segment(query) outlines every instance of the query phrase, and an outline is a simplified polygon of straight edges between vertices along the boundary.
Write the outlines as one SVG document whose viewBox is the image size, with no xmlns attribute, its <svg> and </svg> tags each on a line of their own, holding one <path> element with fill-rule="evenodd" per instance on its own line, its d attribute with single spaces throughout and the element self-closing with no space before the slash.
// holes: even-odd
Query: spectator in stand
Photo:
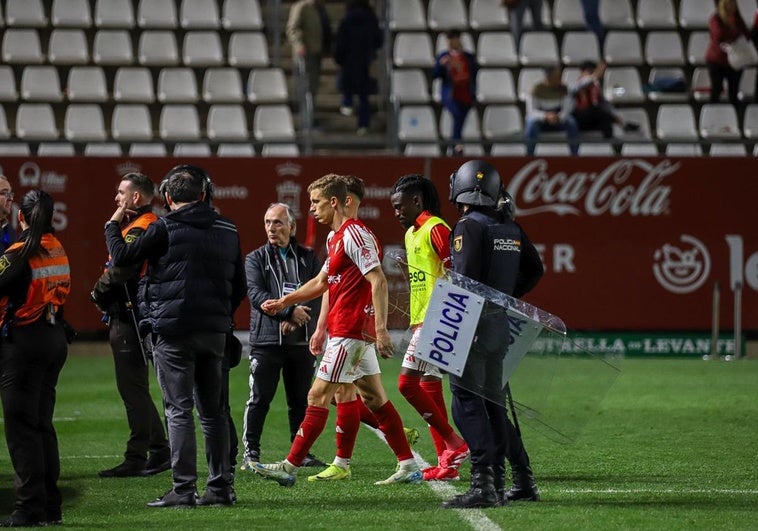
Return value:
<svg viewBox="0 0 758 531">
<path fill-rule="evenodd" d="M 617 113 L 613 106 L 605 99 L 600 82 L 606 67 L 604 63 L 598 64 L 592 61 L 586 61 L 581 64 L 579 77 L 576 82 L 572 84 L 569 91 L 573 100 L 573 107 L 572 114 L 580 131 L 600 130 L 604 138 L 611 138 L 613 133 L 613 124 L 619 124 L 626 132 L 639 130 L 639 124 L 632 122 L 625 122 L 621 115 Z"/>
<path fill-rule="evenodd" d="M 371 109 L 369 102 L 369 95 L 376 92 L 376 80 L 372 78 L 369 71 L 371 63 L 375 60 L 377 50 L 383 45 L 383 36 L 376 16 L 367 0 L 352 0 L 348 2 L 347 11 L 338 28 L 334 57 L 335 61 L 341 68 L 338 79 L 342 98 L 340 113 L 346 116 L 353 115 L 353 97 L 358 95 L 358 125 L 357 134 L 362 136 L 368 133 L 370 123 Z"/>
<path fill-rule="evenodd" d="M 603 48 L 605 32 L 599 13 L 600 0 L 581 0 L 581 4 L 583 9 L 586 27 L 596 35 L 599 49 L 602 53 Z"/>
<path fill-rule="evenodd" d="M 710 18 L 709 25 L 710 41 L 706 50 L 705 57 L 711 83 L 710 103 L 715 103 L 719 101 L 723 88 L 724 79 L 728 85 L 728 96 L 730 103 L 737 106 L 740 80 L 742 75 L 742 70 L 735 70 L 729 63 L 726 52 L 722 48 L 723 43 L 731 43 L 741 36 L 750 37 L 748 29 L 737 8 L 736 0 L 718 0 L 716 11 Z"/>
<path fill-rule="evenodd" d="M 527 152 L 530 156 L 534 155 L 537 141 L 542 131 L 565 131 L 572 155 L 577 155 L 579 146 L 579 131 L 576 120 L 572 115 L 572 100 L 566 86 L 562 81 L 562 70 L 560 66 L 555 65 L 545 68 L 545 79 L 537 83 L 532 89 L 526 99 L 526 115 L 525 136 Z"/>
<path fill-rule="evenodd" d="M 4 252 L 12 244 L 16 242 L 16 235 L 11 222 L 12 212 L 12 206 L 14 195 L 8 178 L 0 173 L 0 253 Z"/>
<path fill-rule="evenodd" d="M 523 30 L 523 21 L 527 8 L 530 10 L 532 19 L 532 28 L 538 32 L 544 29 L 541 16 L 542 12 L 542 0 L 502 0 L 502 4 L 507 8 L 509 20 L 510 29 L 514 44 L 514 49 L 518 54 L 520 51 L 520 43 Z"/>
<path fill-rule="evenodd" d="M 327 54 L 331 46 L 331 29 L 329 20 L 323 4 L 325 0 L 299 0 L 291 6 L 286 26 L 286 34 L 292 48 L 293 59 L 304 61 L 305 73 L 309 90 L 315 102 L 320 80 L 322 57 Z"/>
<path fill-rule="evenodd" d="M 448 30 L 446 34 L 448 48 L 437 56 L 432 72 L 432 78 L 442 78 L 441 97 L 442 105 L 452 114 L 452 125 L 451 140 L 453 144 L 452 155 L 463 156 L 462 132 L 465 119 L 469 111 L 475 103 L 476 85 L 476 77 L 478 69 L 478 65 L 473 54 L 463 50 L 461 42 L 461 32 L 457 30 Z"/>
</svg>

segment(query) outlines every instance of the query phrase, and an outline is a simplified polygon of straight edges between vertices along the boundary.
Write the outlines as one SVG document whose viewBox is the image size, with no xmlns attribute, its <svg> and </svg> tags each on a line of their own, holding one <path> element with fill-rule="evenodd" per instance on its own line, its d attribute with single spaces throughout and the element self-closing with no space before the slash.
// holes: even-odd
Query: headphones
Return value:
<svg viewBox="0 0 758 531">
<path fill-rule="evenodd" d="M 166 196 L 168 183 L 171 177 L 179 173 L 187 173 L 194 179 L 202 181 L 202 193 L 204 193 L 204 202 L 210 205 L 212 201 L 214 193 L 214 185 L 208 173 L 203 168 L 192 165 L 182 164 L 174 167 L 168 172 L 162 181 L 159 186 L 159 193 L 164 201 L 164 207 L 168 210 L 168 202 Z"/>
</svg>

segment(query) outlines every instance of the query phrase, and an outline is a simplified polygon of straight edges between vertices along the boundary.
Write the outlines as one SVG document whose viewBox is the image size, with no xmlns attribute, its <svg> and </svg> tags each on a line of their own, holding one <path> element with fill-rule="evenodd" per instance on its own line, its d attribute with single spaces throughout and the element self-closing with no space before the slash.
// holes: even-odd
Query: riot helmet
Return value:
<svg viewBox="0 0 758 531">
<path fill-rule="evenodd" d="M 470 205 L 495 207 L 503 193 L 503 185 L 497 170 L 487 162 L 479 160 L 471 160 L 460 166 L 450 177 L 450 194 L 449 198 L 451 202 Z"/>
</svg>

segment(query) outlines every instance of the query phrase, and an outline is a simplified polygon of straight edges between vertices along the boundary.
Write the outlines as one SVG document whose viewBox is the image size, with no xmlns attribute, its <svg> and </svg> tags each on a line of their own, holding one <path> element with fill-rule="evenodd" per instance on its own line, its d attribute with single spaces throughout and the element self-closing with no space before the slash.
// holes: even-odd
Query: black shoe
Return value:
<svg viewBox="0 0 758 531">
<path fill-rule="evenodd" d="M 494 490 L 472 487 L 466 493 L 458 495 L 442 503 L 441 508 L 486 508 L 499 506 L 498 498 Z"/>
<path fill-rule="evenodd" d="M 62 525 L 62 517 L 60 509 L 55 510 L 50 510 L 46 511 L 46 515 L 44 520 L 40 523 L 44 526 L 57 526 Z"/>
<path fill-rule="evenodd" d="M 104 478 L 115 477 L 126 477 L 141 476 L 145 475 L 145 465 L 126 461 L 110 469 L 101 470 L 98 474 L 99 476 Z"/>
<path fill-rule="evenodd" d="M 147 506 L 153 508 L 176 507 L 194 507 L 196 504 L 197 493 L 196 492 L 185 494 L 178 494 L 172 489 L 167 492 L 164 496 L 147 503 Z"/>
<path fill-rule="evenodd" d="M 144 475 L 151 476 L 171 469 L 171 458 L 170 453 L 167 451 L 151 455 L 145 466 Z"/>
<path fill-rule="evenodd" d="M 497 501 L 496 506 L 499 507 L 504 507 L 508 505 L 509 501 L 505 489 L 496 489 L 496 493 Z"/>
<path fill-rule="evenodd" d="M 41 520 L 30 518 L 21 514 L 16 511 L 6 518 L 0 521 L 0 527 L 37 527 L 45 525 Z"/>
<path fill-rule="evenodd" d="M 302 467 L 323 467 L 327 466 L 326 464 L 311 454 L 307 454 L 307 455 L 301 464 Z"/>
<path fill-rule="evenodd" d="M 206 490 L 203 495 L 196 500 L 197 505 L 206 506 L 230 506 L 235 504 L 236 500 L 236 494 L 233 488 L 226 490 L 228 491 L 216 492 Z"/>
</svg>

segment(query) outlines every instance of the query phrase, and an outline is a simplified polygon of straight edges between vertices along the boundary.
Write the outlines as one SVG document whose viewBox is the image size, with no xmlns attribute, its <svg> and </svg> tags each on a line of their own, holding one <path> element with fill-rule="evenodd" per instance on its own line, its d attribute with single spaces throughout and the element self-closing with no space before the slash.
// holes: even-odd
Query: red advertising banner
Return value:
<svg viewBox="0 0 758 531">
<path fill-rule="evenodd" d="M 518 207 L 518 219 L 541 252 L 546 270 L 545 278 L 526 299 L 563 318 L 570 328 L 592 330 L 709 330 L 713 283 L 721 285 L 720 326 L 730 329 L 733 319 L 731 286 L 740 281 L 743 287 L 743 328 L 758 330 L 758 224 L 755 219 L 758 179 L 750 173 L 758 169 L 755 159 L 728 159 L 513 158 L 490 160 L 498 169 Z M 288 159 L 270 158 L 181 160 L 205 167 L 215 183 L 215 206 L 239 225 L 243 255 L 266 242 L 262 217 L 270 202 L 287 202 L 297 210 L 299 240 L 305 240 L 309 202 L 306 185 L 326 173 L 353 174 L 365 180 L 366 194 L 359 213 L 387 249 L 402 247 L 403 231 L 389 203 L 389 191 L 399 176 L 415 172 L 431 177 L 438 187 L 447 221 L 454 223 L 458 213 L 447 200 L 450 175 L 464 160 L 390 157 L 316 157 Z M 107 257 L 102 227 L 115 208 L 114 197 L 120 176 L 129 171 L 145 171 L 157 184 L 178 160 L 167 158 L 4 158 L 0 166 L 14 188 L 17 204 L 25 192 L 39 186 L 52 194 L 56 201 L 55 226 L 71 260 L 73 289 L 65 314 L 77 329 L 89 331 L 101 329 L 100 316 L 87 297 Z M 237 328 L 247 329 L 250 307 L 246 305 L 236 314 Z M 327 227 L 317 227 L 316 249 L 323 249 Z M 390 278 L 391 286 L 399 287 L 402 278 Z"/>
</svg>

